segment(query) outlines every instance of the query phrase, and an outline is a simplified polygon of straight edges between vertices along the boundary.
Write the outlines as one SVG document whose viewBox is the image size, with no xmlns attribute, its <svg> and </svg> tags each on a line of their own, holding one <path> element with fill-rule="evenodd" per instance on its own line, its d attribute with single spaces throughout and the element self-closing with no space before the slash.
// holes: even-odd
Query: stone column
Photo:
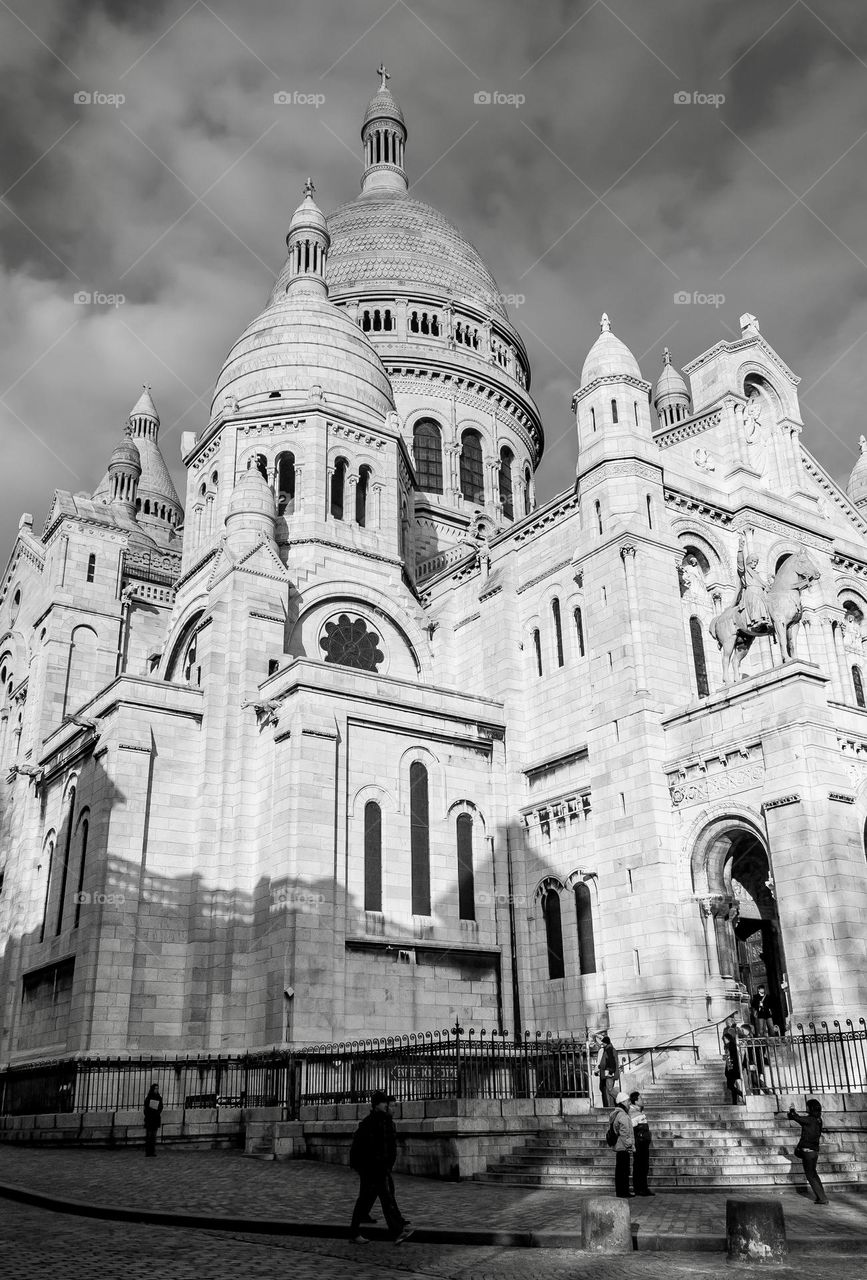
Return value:
<svg viewBox="0 0 867 1280">
<path fill-rule="evenodd" d="M 629 544 L 621 547 L 620 552 L 624 565 L 630 632 L 636 683 L 636 692 L 647 692 L 647 684 L 645 672 L 639 616 L 638 595 L 635 580 L 635 567 L 636 549 L 634 545 Z"/>
</svg>

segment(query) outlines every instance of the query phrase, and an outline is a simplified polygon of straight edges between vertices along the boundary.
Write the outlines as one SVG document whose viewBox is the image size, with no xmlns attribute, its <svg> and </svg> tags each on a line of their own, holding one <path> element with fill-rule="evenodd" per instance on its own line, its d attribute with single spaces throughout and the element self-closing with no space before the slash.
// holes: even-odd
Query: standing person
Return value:
<svg viewBox="0 0 867 1280">
<path fill-rule="evenodd" d="M 629 1190 L 630 1176 L 630 1158 L 635 1148 L 633 1125 L 629 1112 L 629 1099 L 627 1093 L 621 1092 L 617 1095 L 615 1108 L 611 1115 L 610 1124 L 616 1136 L 615 1151 L 615 1193 L 618 1198 L 633 1198 Z"/>
<path fill-rule="evenodd" d="M 370 1221 L 369 1215 L 375 1201 L 379 1199 L 388 1225 L 396 1243 L 402 1243 L 413 1234 L 411 1225 L 403 1217 L 396 1203 L 391 1173 L 396 1157 L 396 1132 L 389 1105 L 397 1099 L 379 1090 L 371 1095 L 371 1111 L 360 1123 L 354 1136 L 350 1153 L 350 1165 L 360 1176 L 359 1192 L 353 1211 L 349 1232 L 351 1240 L 355 1243 L 367 1243 L 368 1239 L 360 1234 L 361 1221 Z"/>
<path fill-rule="evenodd" d="M 648 1189 L 648 1181 L 651 1139 L 651 1134 L 640 1092 L 635 1090 L 629 1094 L 629 1114 L 633 1127 L 634 1149 L 632 1172 L 633 1191 L 636 1196 L 647 1197 L 656 1194 Z"/>
<path fill-rule="evenodd" d="M 722 1041 L 724 1056 L 724 1068 L 726 1085 L 730 1092 L 732 1105 L 737 1105 L 745 1101 L 741 1067 L 741 1054 L 738 1040 L 737 1015 L 733 1014 L 727 1019 L 722 1035 Z"/>
<path fill-rule="evenodd" d="M 793 1108 L 788 1109 L 787 1118 L 801 1125 L 801 1135 L 794 1152 L 802 1161 L 802 1166 L 808 1183 L 814 1194 L 816 1204 L 827 1204 L 828 1200 L 822 1183 L 817 1172 L 817 1165 L 820 1143 L 823 1131 L 822 1108 L 818 1100 L 813 1097 L 806 1102 L 807 1116 L 802 1116 Z"/>
<path fill-rule="evenodd" d="M 154 1157 L 156 1153 L 155 1149 L 157 1133 L 161 1123 L 161 1113 L 163 1109 L 163 1102 L 157 1083 L 152 1083 L 144 1104 L 145 1146 L 145 1156 Z"/>
<path fill-rule="evenodd" d="M 751 1011 L 755 1035 L 762 1037 L 773 1035 L 775 1030 L 773 1015 L 769 999 L 764 985 L 759 985 L 756 992 L 751 1001 Z"/>
<path fill-rule="evenodd" d="M 607 1034 L 602 1034 L 601 1039 L 601 1048 L 597 1060 L 597 1070 L 601 1097 L 603 1106 L 614 1106 L 617 1093 L 617 1064 L 616 1053 Z"/>
</svg>

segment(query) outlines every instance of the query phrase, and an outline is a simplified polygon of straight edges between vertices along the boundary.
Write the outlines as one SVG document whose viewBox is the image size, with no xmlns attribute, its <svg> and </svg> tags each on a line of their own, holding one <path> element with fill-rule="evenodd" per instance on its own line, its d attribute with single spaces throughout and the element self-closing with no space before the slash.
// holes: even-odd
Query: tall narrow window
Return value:
<svg viewBox="0 0 867 1280">
<path fill-rule="evenodd" d="M 419 488 L 424 491 L 432 493 L 443 493 L 442 444 L 440 426 L 433 419 L 423 419 L 415 424 L 413 431 L 413 451 Z"/>
<path fill-rule="evenodd" d="M 592 431 L 595 433 L 597 430 L 595 408 L 591 407 L 590 410 Z"/>
<path fill-rule="evenodd" d="M 83 897 L 83 887 L 85 875 L 86 857 L 89 827 L 89 819 L 84 819 L 80 824 L 80 849 L 78 883 L 75 899 L 74 927 L 78 928 L 79 924 Z"/>
<path fill-rule="evenodd" d="M 95 553 L 91 553 L 88 557 L 86 579 L 87 583 L 93 583 L 95 579 L 96 557 Z"/>
<path fill-rule="evenodd" d="M 857 707 L 865 708 L 865 698 L 862 675 L 860 668 L 856 664 L 852 668 L 852 673 L 853 683 Z"/>
<path fill-rule="evenodd" d="M 332 517 L 341 521 L 344 517 L 344 504 L 345 482 L 348 465 L 347 460 L 343 458 L 337 458 L 335 463 L 331 478 L 330 495 L 330 512 Z"/>
<path fill-rule="evenodd" d="M 431 908 L 430 891 L 429 809 L 427 768 L 419 762 L 414 762 L 410 769 L 411 864 L 411 886 L 412 914 L 428 916 Z"/>
<path fill-rule="evenodd" d="M 55 930 L 55 936 L 59 935 L 62 929 L 69 864 L 72 844 L 73 824 L 73 817 L 76 791 L 74 787 L 70 790 L 68 806 L 67 826 L 60 880 L 58 912 Z"/>
<path fill-rule="evenodd" d="M 585 656 L 585 638 L 584 634 L 582 609 L 579 607 L 574 610 L 574 618 L 578 656 L 582 658 Z"/>
<path fill-rule="evenodd" d="M 365 877 L 364 900 L 365 911 L 382 912 L 382 823 L 380 805 L 373 801 L 368 801 L 365 806 L 364 813 L 364 873 Z"/>
<path fill-rule="evenodd" d="M 595 511 L 597 522 L 598 534 L 602 536 L 603 530 L 602 513 L 600 500 L 595 502 Z"/>
<path fill-rule="evenodd" d="M 652 519 L 652 504 L 650 495 L 646 495 L 646 509 L 648 526 L 651 530 L 653 526 Z"/>
<path fill-rule="evenodd" d="M 611 403 L 612 423 L 617 424 L 618 422 L 618 410 L 617 403 L 616 399 L 612 399 Z"/>
<path fill-rule="evenodd" d="M 484 502 L 484 480 L 481 438 L 477 431 L 467 431 L 463 433 L 460 460 L 460 482 L 461 492 L 465 499 L 472 502 Z"/>
<path fill-rule="evenodd" d="M 552 613 L 554 629 L 556 650 L 558 667 L 564 666 L 564 654 L 561 616 L 559 600 L 555 598 L 552 602 Z"/>
<path fill-rule="evenodd" d="M 470 814 L 460 814 L 457 819 L 456 828 L 458 875 L 459 916 L 461 920 L 475 920 L 473 855 L 473 822 Z"/>
<path fill-rule="evenodd" d="M 55 841 L 52 837 L 47 847 L 47 863 L 45 893 L 44 897 L 42 918 L 39 937 L 40 944 L 44 939 L 45 935 L 52 880 L 55 845 Z"/>
<path fill-rule="evenodd" d="M 293 453 L 283 453 L 278 456 L 276 470 L 277 492 L 277 515 L 289 516 L 294 513 L 295 505 L 295 492 L 296 480 L 295 459 Z"/>
<path fill-rule="evenodd" d="M 541 678 L 543 671 L 541 641 L 541 635 L 539 629 L 533 629 L 532 637 L 536 661 L 537 675 Z"/>
<path fill-rule="evenodd" d="M 504 516 L 509 519 L 514 519 L 514 513 L 512 474 L 513 452 L 504 445 L 500 452 L 499 477 L 499 499 L 503 509 Z"/>
<path fill-rule="evenodd" d="M 365 527 L 367 522 L 367 513 L 369 484 L 371 472 L 370 467 L 365 465 L 360 468 L 356 488 L 355 505 L 356 509 L 355 514 L 356 522 L 360 527 Z"/>
<path fill-rule="evenodd" d="M 565 971 L 564 964 L 562 930 L 560 899 L 555 889 L 550 888 L 543 899 L 543 910 L 545 924 L 549 979 L 556 979 L 563 978 Z"/>
<path fill-rule="evenodd" d="M 582 975 L 596 973 L 595 945 L 592 914 L 592 903 L 590 890 L 585 882 L 580 882 L 575 887 L 575 895 L 579 960 L 579 971 Z"/>
<path fill-rule="evenodd" d="M 531 491 L 531 473 L 529 467 L 526 467 L 524 474 L 523 494 L 524 504 L 524 514 L 530 514 L 532 503 Z"/>
<path fill-rule="evenodd" d="M 702 698 L 709 696 L 709 688 L 702 630 L 700 620 L 695 616 L 691 616 L 689 624 L 698 696 Z"/>
</svg>

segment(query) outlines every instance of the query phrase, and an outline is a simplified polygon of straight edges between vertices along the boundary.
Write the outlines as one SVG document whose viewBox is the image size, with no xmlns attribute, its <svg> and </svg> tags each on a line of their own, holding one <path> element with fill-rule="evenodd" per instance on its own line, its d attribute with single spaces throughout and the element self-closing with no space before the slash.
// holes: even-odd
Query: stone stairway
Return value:
<svg viewBox="0 0 867 1280">
<path fill-rule="evenodd" d="M 651 1186 L 658 1190 L 679 1189 L 698 1191 L 734 1187 L 803 1184 L 802 1164 L 791 1155 L 799 1135 L 798 1127 L 785 1119 L 786 1098 L 782 1112 L 760 1111 L 729 1105 L 719 1062 L 711 1061 L 674 1069 L 664 1079 L 644 1085 L 640 1079 L 624 1077 L 624 1088 L 641 1087 L 653 1139 L 651 1154 Z M 611 1187 L 614 1158 L 604 1139 L 610 1112 L 600 1110 L 590 1115 L 563 1117 L 554 1128 L 536 1131 L 508 1156 L 488 1164 L 487 1172 L 475 1176 L 480 1181 L 510 1185 L 537 1186 Z M 830 1186 L 863 1183 L 867 1174 L 867 1135 L 854 1127 L 862 1122 L 857 1115 L 827 1113 L 827 1123 L 831 1130 L 823 1139 L 819 1173 Z"/>
</svg>

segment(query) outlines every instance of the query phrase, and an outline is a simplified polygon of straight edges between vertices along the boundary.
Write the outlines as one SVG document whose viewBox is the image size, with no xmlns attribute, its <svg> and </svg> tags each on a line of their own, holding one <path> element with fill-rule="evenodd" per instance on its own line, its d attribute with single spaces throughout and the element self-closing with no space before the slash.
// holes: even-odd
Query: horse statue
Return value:
<svg viewBox="0 0 867 1280">
<path fill-rule="evenodd" d="M 765 590 L 752 584 L 747 570 L 747 577 L 741 572 L 742 584 L 746 583 L 734 604 L 724 610 L 711 621 L 708 629 L 722 651 L 725 679 L 740 679 L 740 665 L 757 635 L 772 634 L 778 642 L 784 663 L 796 659 L 795 646 L 798 629 L 802 618 L 801 595 L 820 575 L 820 569 L 803 550 L 786 558 L 770 585 Z M 763 599 L 764 609 L 755 607 L 757 594 Z M 748 565 L 755 565 L 753 557 Z M 742 558 L 739 554 L 739 571 Z"/>
</svg>

